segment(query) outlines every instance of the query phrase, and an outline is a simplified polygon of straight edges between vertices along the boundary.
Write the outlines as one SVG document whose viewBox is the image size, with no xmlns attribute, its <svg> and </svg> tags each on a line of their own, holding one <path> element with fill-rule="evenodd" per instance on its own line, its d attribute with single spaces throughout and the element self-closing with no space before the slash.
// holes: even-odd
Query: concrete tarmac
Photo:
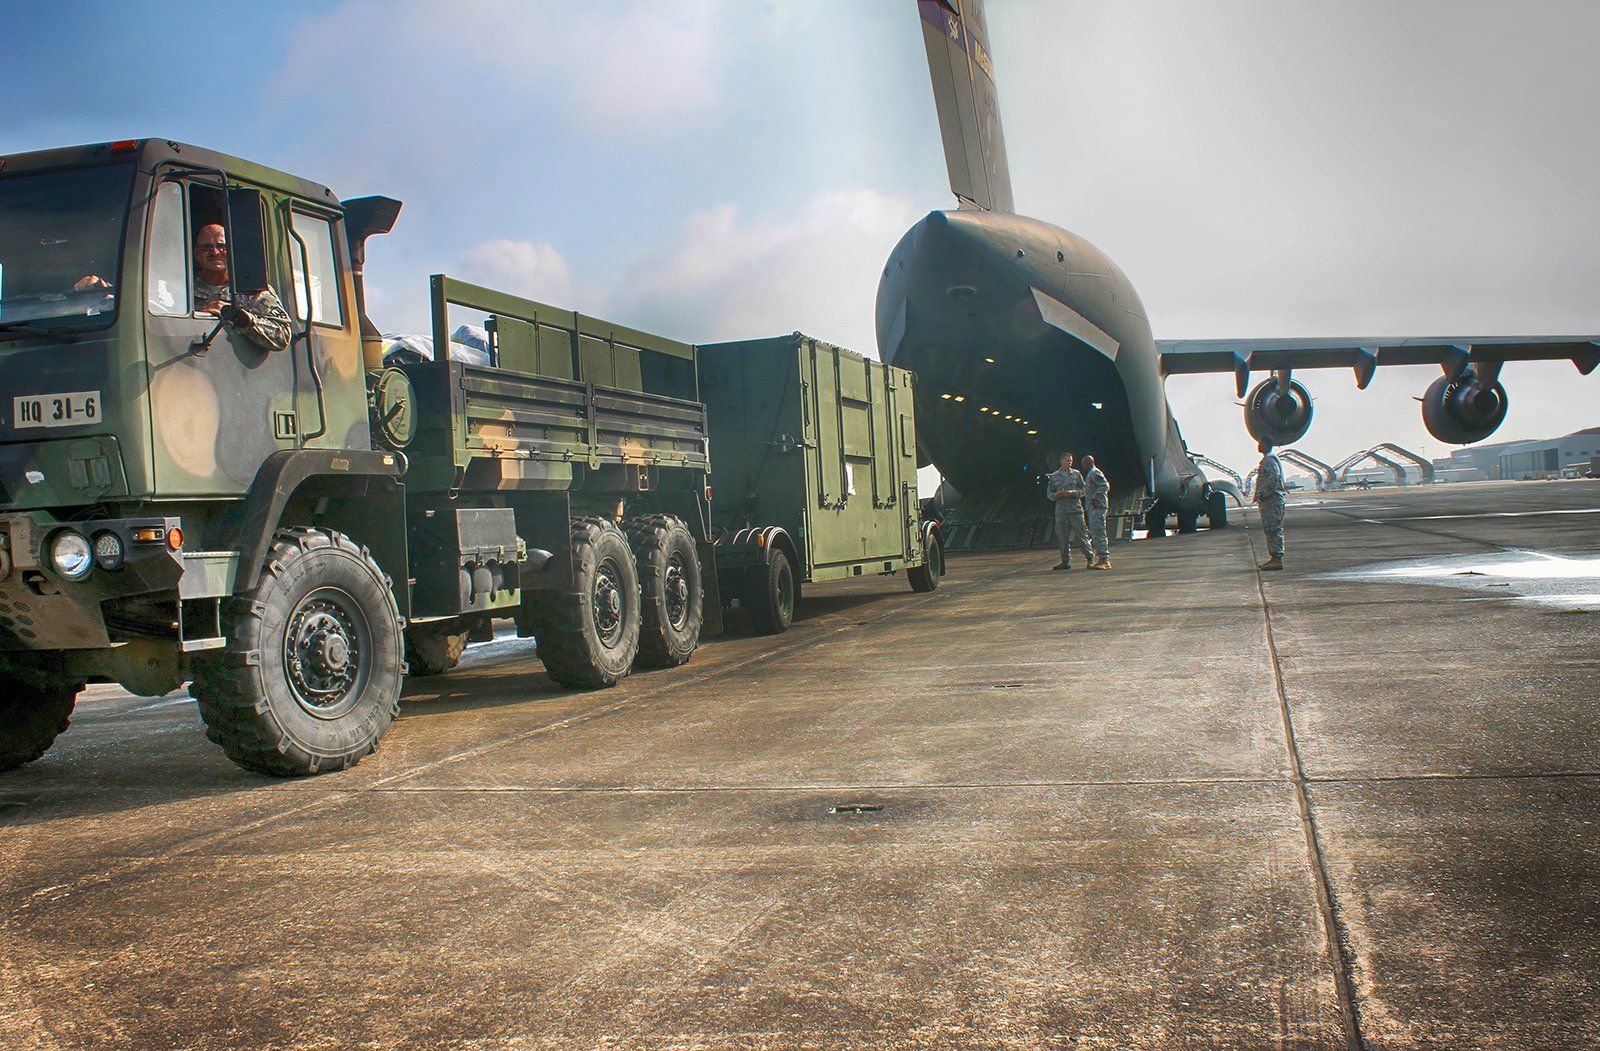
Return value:
<svg viewBox="0 0 1600 1051">
<path fill-rule="evenodd" d="M 1050 573 L 1053 550 L 959 557 L 937 593 L 914 596 L 898 576 L 809 589 L 798 624 L 776 641 L 733 632 L 708 643 L 685 669 L 636 675 L 614 690 L 580 695 L 555 688 L 519 641 L 477 647 L 454 674 L 415 682 L 382 751 L 346 773 L 286 783 L 242 773 L 206 742 L 192 701 L 91 689 L 58 746 L 39 763 L 0 777 L 0 1047 L 549 1047 L 1592 1048 L 1600 1043 L 1600 482 L 1522 482 L 1326 494 L 1291 501 L 1286 572 L 1257 574 L 1263 542 L 1252 512 L 1229 529 L 1116 546 L 1114 573 Z"/>
</svg>

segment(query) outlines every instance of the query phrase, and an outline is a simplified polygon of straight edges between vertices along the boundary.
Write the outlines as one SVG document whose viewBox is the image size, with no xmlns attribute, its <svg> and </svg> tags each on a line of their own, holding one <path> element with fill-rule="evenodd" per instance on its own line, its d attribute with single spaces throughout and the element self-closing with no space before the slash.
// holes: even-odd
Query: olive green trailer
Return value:
<svg viewBox="0 0 1600 1051">
<path fill-rule="evenodd" d="M 918 496 L 912 373 L 798 333 L 772 338 L 699 346 L 700 395 L 707 408 L 716 496 L 712 503 L 712 524 L 718 535 L 716 564 L 725 600 L 738 598 L 759 630 L 782 631 L 791 620 L 801 585 L 906 570 L 914 590 L 932 591 L 944 571 L 942 541 L 936 523 L 922 521 Z"/>
</svg>

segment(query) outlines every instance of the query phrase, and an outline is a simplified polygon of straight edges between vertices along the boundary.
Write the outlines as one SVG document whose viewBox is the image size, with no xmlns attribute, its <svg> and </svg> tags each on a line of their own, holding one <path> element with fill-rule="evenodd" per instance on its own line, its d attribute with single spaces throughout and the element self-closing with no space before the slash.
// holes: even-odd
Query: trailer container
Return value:
<svg viewBox="0 0 1600 1051">
<path fill-rule="evenodd" d="M 912 374 L 799 333 L 772 338 L 699 346 L 700 396 L 706 403 L 716 491 L 711 520 L 718 537 L 716 563 L 725 601 L 739 600 L 759 630 L 780 632 L 790 624 L 803 584 L 906 571 L 914 590 L 933 590 L 944 571 L 943 546 L 937 523 L 923 520 L 918 499 Z"/>
</svg>

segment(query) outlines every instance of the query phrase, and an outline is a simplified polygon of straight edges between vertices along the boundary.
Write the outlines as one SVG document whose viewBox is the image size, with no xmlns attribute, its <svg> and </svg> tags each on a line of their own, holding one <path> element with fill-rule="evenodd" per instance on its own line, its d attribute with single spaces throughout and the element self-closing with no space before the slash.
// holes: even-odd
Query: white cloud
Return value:
<svg viewBox="0 0 1600 1051">
<path fill-rule="evenodd" d="M 456 273 L 461 279 L 509 293 L 558 305 L 570 305 L 573 298 L 573 282 L 568 262 L 553 245 L 506 239 L 497 239 L 476 245 L 461 253 Z"/>
<path fill-rule="evenodd" d="M 614 298 L 619 315 L 697 342 L 769 336 L 797 330 L 875 357 L 874 308 L 878 279 L 892 247 L 921 214 L 907 199 L 862 189 L 824 194 L 813 199 L 797 217 L 786 221 L 746 218 L 736 205 L 724 204 L 690 217 L 674 245 L 641 258 Z"/>
<path fill-rule="evenodd" d="M 717 109 L 721 97 L 716 83 L 718 28 L 718 6 L 707 2 L 662 3 L 658 0 L 638 0 L 623 7 L 618 17 L 607 19 L 590 10 L 575 28 L 573 39 L 548 56 L 580 87 L 576 100 L 584 118 L 609 126 L 647 132 L 668 123 L 706 117 Z"/>
<path fill-rule="evenodd" d="M 430 166 L 482 151 L 488 140 L 520 135 L 529 147 L 557 121 L 583 136 L 598 137 L 622 133 L 644 138 L 665 136 L 713 117 L 722 105 L 721 80 L 739 7 L 709 0 L 635 0 L 533 8 L 520 0 L 469 0 L 445 5 L 431 0 L 350 0 L 299 25 L 272 95 L 282 100 L 282 118 L 303 123 L 309 117 L 340 142 L 354 141 L 387 161 L 399 154 L 413 163 L 425 155 Z M 350 107 L 351 96 L 328 96 L 329 80 L 372 87 L 359 94 L 360 108 Z"/>
</svg>

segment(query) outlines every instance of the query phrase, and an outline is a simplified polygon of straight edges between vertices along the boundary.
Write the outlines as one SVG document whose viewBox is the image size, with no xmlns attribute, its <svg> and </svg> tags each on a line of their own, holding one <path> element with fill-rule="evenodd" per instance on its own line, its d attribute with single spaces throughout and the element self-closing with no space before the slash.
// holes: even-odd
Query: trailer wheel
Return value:
<svg viewBox="0 0 1600 1051">
<path fill-rule="evenodd" d="M 1177 513 L 1178 525 L 1177 531 L 1180 535 L 1197 533 L 1198 529 L 1198 523 L 1199 513 L 1180 509 Z"/>
<path fill-rule="evenodd" d="M 770 560 L 765 566 L 747 569 L 741 602 L 746 610 L 752 627 L 760 634 L 780 634 L 791 625 L 798 597 L 793 566 L 787 556 L 780 551 L 773 551 Z"/>
<path fill-rule="evenodd" d="M 405 634 L 405 652 L 411 676 L 428 677 L 446 673 L 459 663 L 468 643 L 468 634 L 466 630 L 453 631 L 440 629 L 431 625 L 410 627 Z"/>
<path fill-rule="evenodd" d="M 923 559 L 922 565 L 907 570 L 908 580 L 913 591 L 923 593 L 935 590 L 944 571 L 944 555 L 942 543 L 934 531 L 929 530 L 925 533 Z"/>
<path fill-rule="evenodd" d="M 649 667 L 671 667 L 686 663 L 697 648 L 703 624 L 703 594 L 702 573 L 694 539 L 685 522 L 675 516 L 660 514 L 636 520 L 629 525 L 629 537 L 639 576 L 642 611 L 637 663 Z"/>
<path fill-rule="evenodd" d="M 1208 496 L 1206 508 L 1208 527 L 1214 530 L 1228 527 L 1228 514 L 1226 496 L 1222 491 L 1214 491 Z"/>
<path fill-rule="evenodd" d="M 1157 503 L 1146 512 L 1145 519 L 1145 526 L 1148 538 L 1163 538 L 1166 534 L 1166 525 L 1169 512 L 1164 505 Z"/>
<path fill-rule="evenodd" d="M 228 646 L 197 663 L 192 689 L 211 740 L 221 746 L 230 759 L 247 770 L 275 776 L 300 776 L 348 768 L 374 750 L 398 712 L 403 663 L 402 622 L 389 580 L 364 547 L 334 530 L 296 528 L 278 531 L 256 586 L 231 600 L 224 609 Z"/>
<path fill-rule="evenodd" d="M 568 688 L 589 689 L 614 686 L 629 673 L 639 650 L 641 604 L 637 568 L 626 538 L 615 524 L 601 517 L 574 519 L 570 531 L 576 586 L 575 593 L 541 593 L 537 635 L 537 652 L 552 679 Z"/>
<path fill-rule="evenodd" d="M 40 758 L 67 727 L 81 685 L 63 681 L 41 686 L 7 678 L 0 680 L 0 772 L 8 771 Z"/>
</svg>

